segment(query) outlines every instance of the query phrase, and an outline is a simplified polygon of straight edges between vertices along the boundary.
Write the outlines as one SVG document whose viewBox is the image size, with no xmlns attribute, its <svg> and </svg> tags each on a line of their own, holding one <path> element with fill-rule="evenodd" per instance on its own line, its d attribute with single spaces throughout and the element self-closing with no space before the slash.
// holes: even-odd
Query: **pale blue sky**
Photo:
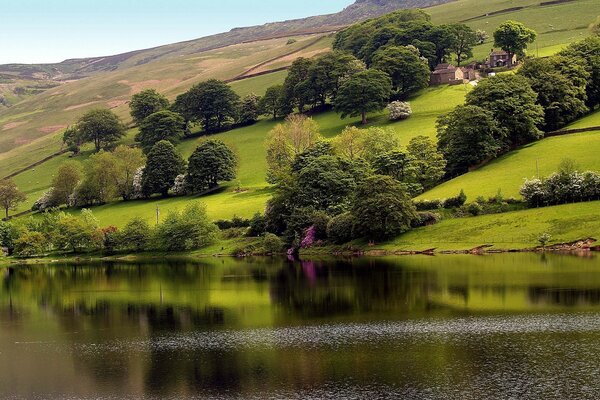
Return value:
<svg viewBox="0 0 600 400">
<path fill-rule="evenodd" d="M 40 63 L 57 62 L 70 58 L 109 55 L 191 39 L 225 31 L 235 27 L 254 25 L 282 20 L 335 12 L 352 3 L 352 0 L 161 0 L 0 0 L 0 64 L 11 63 Z"/>
</svg>

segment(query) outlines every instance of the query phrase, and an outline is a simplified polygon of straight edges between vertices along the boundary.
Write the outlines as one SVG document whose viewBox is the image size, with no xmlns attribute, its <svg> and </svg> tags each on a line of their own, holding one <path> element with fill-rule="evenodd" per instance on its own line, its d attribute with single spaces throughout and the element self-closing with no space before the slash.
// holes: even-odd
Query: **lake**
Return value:
<svg viewBox="0 0 600 400">
<path fill-rule="evenodd" d="M 308 260 L 295 262 L 277 258 L 214 258 L 163 262 L 67 264 L 0 267 L 0 398 L 17 399 L 163 399 L 215 398 L 220 399 L 387 399 L 600 398 L 600 257 L 594 256 L 523 254 L 500 254 L 485 256 L 460 255 Z"/>
</svg>

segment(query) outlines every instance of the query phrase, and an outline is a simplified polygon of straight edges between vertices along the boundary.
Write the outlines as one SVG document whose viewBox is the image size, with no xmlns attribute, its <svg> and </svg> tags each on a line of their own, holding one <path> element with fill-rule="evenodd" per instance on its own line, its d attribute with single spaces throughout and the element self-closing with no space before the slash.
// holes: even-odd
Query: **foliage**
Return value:
<svg viewBox="0 0 600 400">
<path fill-rule="evenodd" d="M 522 23 L 510 20 L 501 24 L 494 33 L 494 45 L 500 47 L 509 54 L 509 66 L 511 66 L 512 59 L 512 55 L 524 56 L 528 45 L 534 42 L 538 34 L 533 30 L 526 27 Z"/>
<path fill-rule="evenodd" d="M 160 111 L 165 110 L 169 107 L 169 102 L 167 98 L 153 89 L 147 89 L 133 95 L 129 103 L 130 113 L 134 121 L 138 124 L 140 124 L 149 116 Z"/>
<path fill-rule="evenodd" d="M 60 205 L 55 203 L 55 197 L 53 194 L 54 188 L 51 188 L 46 191 L 36 200 L 32 206 L 31 211 L 38 211 L 42 212 L 52 208 L 58 207 Z"/>
<path fill-rule="evenodd" d="M 188 170 L 186 180 L 189 190 L 194 193 L 198 193 L 207 189 L 211 189 L 218 186 L 219 182 L 224 181 L 230 181 L 236 177 L 237 158 L 231 149 L 220 140 L 208 140 L 199 145 L 190 157 L 188 163 Z"/>
<path fill-rule="evenodd" d="M 134 182 L 137 171 L 144 166 L 145 158 L 141 150 L 141 149 L 120 145 L 113 151 L 112 155 L 114 159 L 114 167 L 113 176 L 117 194 L 122 197 L 123 200 L 130 200 L 136 198 L 135 191 Z"/>
<path fill-rule="evenodd" d="M 463 60 L 473 57 L 473 47 L 479 43 L 484 41 L 481 40 L 483 35 L 477 33 L 470 27 L 464 24 L 454 24 L 449 27 L 454 40 L 449 47 L 456 56 L 457 65 L 460 66 Z"/>
<path fill-rule="evenodd" d="M 439 209 L 443 206 L 442 201 L 438 199 L 433 199 L 435 200 L 420 200 L 414 201 L 414 205 L 415 205 L 417 211 L 425 211 Z"/>
<path fill-rule="evenodd" d="M 584 63 L 589 74 L 589 76 L 586 87 L 587 100 L 586 104 L 593 109 L 600 103 L 600 36 L 594 36 L 571 44 L 565 49 L 558 54 L 568 58 L 578 58 Z"/>
<path fill-rule="evenodd" d="M 381 155 L 396 150 L 400 150 L 400 143 L 396 134 L 392 129 L 376 128 L 370 128 L 364 133 L 363 142 L 364 150 L 362 155 L 365 160 L 372 164 Z"/>
<path fill-rule="evenodd" d="M 264 249 L 267 254 L 276 254 L 281 253 L 284 247 L 283 241 L 277 236 L 271 233 L 267 233 L 263 238 L 262 245 Z"/>
<path fill-rule="evenodd" d="M 395 101 L 389 104 L 388 104 L 387 108 L 389 112 L 389 119 L 392 121 L 403 120 L 409 118 L 412 113 L 411 104 L 407 102 Z"/>
<path fill-rule="evenodd" d="M 208 218 L 206 214 L 206 207 L 201 203 L 193 203 L 188 205 L 181 211 L 171 211 L 156 228 L 155 237 L 155 248 L 162 249 L 168 251 L 181 251 L 199 249 L 213 242 L 216 237 L 217 227 Z"/>
<path fill-rule="evenodd" d="M 302 57 L 298 57 L 291 65 L 284 83 L 279 93 L 281 97 L 276 98 L 281 99 L 279 104 L 281 109 L 278 113 L 286 115 L 292 112 L 295 106 L 302 113 L 306 105 L 312 103 L 312 95 L 304 83 L 308 80 L 309 69 L 312 64 L 312 60 Z"/>
<path fill-rule="evenodd" d="M 117 192 L 117 187 L 115 179 L 117 172 L 117 161 L 112 153 L 102 151 L 91 156 L 84 168 L 84 178 L 77 187 L 75 193 L 73 203 L 79 206 L 85 206 L 95 204 L 103 204 L 113 199 Z"/>
<path fill-rule="evenodd" d="M 147 246 L 151 238 L 153 233 L 148 223 L 142 217 L 134 217 L 127 223 L 121 233 L 122 248 L 129 249 L 139 252 L 147 248 Z"/>
<path fill-rule="evenodd" d="M 260 106 L 261 98 L 254 93 L 250 93 L 243 98 L 241 102 L 239 113 L 237 118 L 237 122 L 241 125 L 249 125 L 257 122 L 260 114 Z"/>
<path fill-rule="evenodd" d="M 543 124 L 544 113 L 543 108 L 537 103 L 537 93 L 532 89 L 528 80 L 524 76 L 518 75 L 505 74 L 494 76 L 482 81 L 472 90 L 467 95 L 466 104 L 480 107 L 491 112 L 499 127 L 508 130 L 505 140 L 506 145 L 517 146 L 542 138 L 543 134 L 539 127 Z"/>
<path fill-rule="evenodd" d="M 503 147 L 503 139 L 506 134 L 505 130 L 501 128 L 491 112 L 474 105 L 457 106 L 450 114 L 439 117 L 437 125 L 438 133 L 438 147 L 447 162 L 446 170 L 451 176 L 467 172 L 469 168 L 497 155 Z"/>
<path fill-rule="evenodd" d="M 170 190 L 171 192 L 174 196 L 182 196 L 187 194 L 188 192 L 187 174 L 179 174 L 175 179 L 173 185 Z"/>
<path fill-rule="evenodd" d="M 258 237 L 264 235 L 267 231 L 267 222 L 265 217 L 263 214 L 256 212 L 250 221 L 249 229 L 247 235 L 251 237 Z"/>
<path fill-rule="evenodd" d="M 409 164 L 413 178 L 424 190 L 428 190 L 437 184 L 444 176 L 447 163 L 442 152 L 438 150 L 437 146 L 433 140 L 424 136 L 416 136 L 410 140 L 407 146 L 407 153 L 409 157 Z"/>
<path fill-rule="evenodd" d="M 27 198 L 25 194 L 19 190 L 15 183 L 12 179 L 4 179 L 0 181 L 0 206 L 5 210 L 5 216 L 8 220 L 10 210 L 15 210 L 20 203 L 24 202 Z"/>
<path fill-rule="evenodd" d="M 556 172 L 543 179 L 527 179 L 521 188 L 520 192 L 524 199 L 530 207 L 536 207 L 569 203 L 576 202 L 597 200 L 600 199 L 600 174 L 593 171 L 588 171 L 581 173 L 576 170 L 569 169 Z"/>
<path fill-rule="evenodd" d="M 92 142 L 97 152 L 102 149 L 109 150 L 113 148 L 119 139 L 125 135 L 125 129 L 118 116 L 108 109 L 94 109 L 84 114 L 77 122 L 77 128 L 83 142 Z"/>
<path fill-rule="evenodd" d="M 362 157 L 365 150 L 365 135 L 366 131 L 353 127 L 346 127 L 340 134 L 333 138 L 331 142 L 335 152 L 338 156 L 351 161 Z"/>
<path fill-rule="evenodd" d="M 64 131 L 62 141 L 63 139 L 63 144 L 67 146 L 68 150 L 72 151 L 74 155 L 79 154 L 81 145 L 85 142 L 80 131 L 76 125 L 71 125 Z"/>
<path fill-rule="evenodd" d="M 285 114 L 286 110 L 284 106 L 284 89 L 283 85 L 275 85 L 277 86 L 272 86 L 267 89 L 265 95 L 260 99 L 259 110 L 262 115 L 272 115 L 273 119 L 276 119 L 281 116 Z"/>
<path fill-rule="evenodd" d="M 545 232 L 539 236 L 538 241 L 539 242 L 541 246 L 545 248 L 548 243 L 552 240 L 552 236 L 549 233 Z"/>
<path fill-rule="evenodd" d="M 48 243 L 45 236 L 38 232 L 24 231 L 18 238 L 14 240 L 14 254 L 20 257 L 31 257 L 41 255 L 46 251 Z"/>
<path fill-rule="evenodd" d="M 20 233 L 18 228 L 14 223 L 0 220 L 0 247 L 8 249 L 9 255 L 14 248 L 15 244 L 15 240 L 19 237 Z"/>
<path fill-rule="evenodd" d="M 430 75 L 429 65 L 420 56 L 419 51 L 412 47 L 389 46 L 380 49 L 374 54 L 371 67 L 375 69 L 380 70 L 388 74 L 391 79 L 395 97 L 400 98 L 405 98 L 409 95 L 419 90 L 428 86 Z"/>
<path fill-rule="evenodd" d="M 460 193 L 457 196 L 448 198 L 443 202 L 443 208 L 447 209 L 458 208 L 462 206 L 466 203 L 467 197 L 464 191 L 461 189 Z"/>
<path fill-rule="evenodd" d="M 169 189 L 173 186 L 176 177 L 184 172 L 184 168 L 185 162 L 175 148 L 172 143 L 165 141 L 159 141 L 148 153 L 146 166 L 145 166 L 142 179 L 142 189 L 145 196 L 147 197 L 155 193 L 159 193 L 167 197 Z"/>
<path fill-rule="evenodd" d="M 72 161 L 62 163 L 52 181 L 51 199 L 49 199 L 49 203 L 55 206 L 66 204 L 68 206 L 73 205 L 69 203 L 72 201 L 72 196 L 82 176 L 79 163 Z M 49 208 L 45 204 L 43 208 Z"/>
<path fill-rule="evenodd" d="M 332 218 L 329 222 L 327 226 L 327 236 L 333 243 L 338 244 L 342 244 L 346 243 L 350 241 L 354 238 L 353 235 L 354 217 L 350 212 L 346 212 L 338 215 Z"/>
<path fill-rule="evenodd" d="M 134 139 L 140 143 L 145 153 L 148 153 L 153 146 L 158 142 L 162 140 L 166 140 L 176 145 L 185 134 L 185 122 L 183 118 L 180 114 L 167 110 L 161 110 L 146 117 L 140 124 L 139 132 Z"/>
<path fill-rule="evenodd" d="M 92 214 L 90 210 L 82 209 L 80 217 L 63 213 L 60 214 L 56 225 L 53 237 L 53 242 L 57 249 L 68 250 L 75 252 L 86 250 L 95 250 L 100 248 L 102 244 L 102 234 L 98 226 L 98 222 Z"/>
<path fill-rule="evenodd" d="M 401 185 L 391 177 L 376 175 L 368 178 L 358 186 L 354 198 L 351 212 L 355 220 L 354 228 L 357 235 L 372 239 L 379 240 L 393 237 L 410 229 L 412 221 L 417 218 L 415 207 Z"/>
<path fill-rule="evenodd" d="M 433 225 L 437 223 L 441 220 L 441 216 L 437 213 L 432 212 L 428 211 L 417 211 L 417 217 L 412 223 L 413 228 L 421 227 Z"/>
<path fill-rule="evenodd" d="M 392 90 L 391 80 L 384 71 L 372 70 L 367 70 L 356 74 L 346 81 L 340 88 L 336 98 L 335 107 L 336 111 L 340 113 L 342 118 L 361 115 L 363 124 L 367 123 L 366 114 L 369 112 L 380 111 L 386 106 Z"/>
<path fill-rule="evenodd" d="M 292 164 L 292 172 L 299 173 L 303 169 L 309 165 L 313 161 L 320 157 L 325 156 L 334 156 L 334 149 L 332 143 L 328 141 L 319 141 L 314 144 L 304 151 L 296 156 Z"/>
</svg>

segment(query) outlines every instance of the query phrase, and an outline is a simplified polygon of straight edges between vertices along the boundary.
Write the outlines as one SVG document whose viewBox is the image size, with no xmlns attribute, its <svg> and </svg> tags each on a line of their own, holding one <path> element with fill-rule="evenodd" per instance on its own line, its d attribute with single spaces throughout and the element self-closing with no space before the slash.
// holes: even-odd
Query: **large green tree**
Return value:
<svg viewBox="0 0 600 400">
<path fill-rule="evenodd" d="M 576 58 L 568 58 L 560 56 L 527 60 L 518 73 L 526 77 L 530 81 L 532 88 L 538 95 L 538 103 L 543 107 L 545 115 L 545 130 L 552 131 L 560 128 L 589 111 L 585 103 L 587 98 L 586 87 L 590 74 L 586 70 L 584 63 Z"/>
<path fill-rule="evenodd" d="M 196 193 L 219 186 L 219 182 L 233 180 L 236 176 L 237 158 L 235 154 L 226 144 L 219 140 L 207 140 L 195 149 L 188 161 L 188 165 L 186 182 L 191 192 Z"/>
<path fill-rule="evenodd" d="M 130 113 L 134 121 L 139 124 L 150 115 L 168 108 L 169 106 L 169 102 L 167 98 L 153 89 L 147 89 L 133 95 L 129 104 L 130 108 Z"/>
<path fill-rule="evenodd" d="M 250 93 L 243 98 L 240 107 L 239 114 L 237 118 L 238 124 L 243 125 L 249 125 L 254 124 L 258 120 L 260 113 L 260 104 L 261 98 L 254 93 Z"/>
<path fill-rule="evenodd" d="M 286 115 L 291 113 L 296 106 L 300 112 L 303 112 L 306 105 L 312 102 L 312 96 L 307 90 L 306 85 L 303 84 L 308 80 L 309 70 L 312 64 L 312 60 L 302 57 L 298 57 L 291 65 L 283 85 L 283 99 L 281 103 L 282 108 L 282 114 Z"/>
<path fill-rule="evenodd" d="M 108 109 L 95 109 L 87 112 L 78 120 L 77 128 L 81 136 L 82 141 L 94 143 L 96 151 L 103 149 L 108 150 L 114 147 L 117 141 L 125 135 L 125 128 L 118 116 Z"/>
<path fill-rule="evenodd" d="M 267 88 L 264 96 L 260 100 L 259 109 L 261 110 L 261 114 L 266 115 L 271 115 L 275 120 L 279 117 L 283 116 L 286 108 L 284 105 L 285 100 L 284 93 L 284 89 L 282 85 L 277 85 Z"/>
<path fill-rule="evenodd" d="M 428 86 L 430 74 L 430 71 L 427 62 L 421 59 L 419 52 L 416 48 L 394 46 L 390 46 L 379 50 L 373 56 L 372 68 L 380 70 L 388 74 L 392 81 L 392 85 L 398 98 L 405 98 L 410 94 Z"/>
<path fill-rule="evenodd" d="M 518 146 L 541 138 L 544 134 L 539 128 L 544 123 L 544 110 L 537 102 L 537 93 L 531 88 L 531 84 L 524 76 L 518 75 L 502 74 L 483 80 L 472 90 L 467 94 L 466 104 L 480 107 L 490 111 L 500 127 L 510 132 L 506 139 L 506 144 L 510 146 Z"/>
<path fill-rule="evenodd" d="M 514 53 L 518 56 L 524 56 L 528 45 L 534 42 L 538 34 L 534 30 L 527 28 L 523 23 L 510 20 L 501 24 L 494 33 L 494 44 L 508 53 L 509 57 L 509 67 L 512 66 L 512 60 Z"/>
<path fill-rule="evenodd" d="M 565 49 L 559 53 L 559 55 L 571 58 L 577 58 L 583 61 L 589 74 L 589 76 L 586 87 L 587 100 L 586 103 L 592 109 L 596 108 L 600 103 L 600 36 L 594 36 L 571 44 Z"/>
<path fill-rule="evenodd" d="M 362 124 L 367 124 L 367 112 L 380 111 L 384 109 L 390 97 L 392 90 L 392 83 L 390 78 L 385 72 L 374 69 L 370 69 L 356 74 L 343 84 L 340 89 L 336 98 L 335 107 L 336 111 L 341 114 L 342 118 L 348 117 L 361 116 Z"/>
<path fill-rule="evenodd" d="M 61 164 L 56 174 L 52 180 L 52 203 L 55 204 L 60 205 L 64 204 L 69 205 L 71 196 L 74 192 L 76 187 L 80 181 L 82 176 L 80 164 L 74 161 L 68 161 L 62 164 Z"/>
<path fill-rule="evenodd" d="M 464 24 L 454 24 L 449 26 L 449 31 L 453 36 L 454 39 L 451 44 L 450 48 L 456 56 L 457 64 L 460 66 L 463 60 L 467 59 L 473 56 L 473 47 L 478 44 L 478 37 L 476 32 L 470 27 Z"/>
<path fill-rule="evenodd" d="M 438 118 L 437 127 L 438 146 L 447 161 L 447 169 L 448 175 L 453 176 L 467 172 L 469 168 L 495 156 L 500 152 L 504 145 L 504 137 L 507 133 L 494 118 L 493 113 L 477 106 L 466 105 L 457 107 L 451 112 Z"/>
<path fill-rule="evenodd" d="M 407 152 L 410 158 L 410 167 L 416 182 L 420 184 L 424 190 L 428 190 L 437 184 L 444 175 L 447 163 L 442 152 L 438 150 L 436 143 L 431 138 L 424 136 L 418 136 L 411 139 L 407 146 Z"/>
<path fill-rule="evenodd" d="M 167 110 L 163 110 L 154 113 L 148 116 L 141 122 L 139 132 L 134 139 L 139 142 L 145 153 L 149 152 L 152 147 L 158 142 L 162 140 L 166 140 L 176 145 L 185 134 L 185 122 L 183 118 L 180 114 Z"/>
<path fill-rule="evenodd" d="M 0 205 L 4 210 L 6 219 L 9 219 L 9 210 L 15 210 L 18 206 L 18 205 L 26 200 L 26 195 L 18 189 L 15 183 L 12 179 L 2 179 L 0 182 Z"/>
<path fill-rule="evenodd" d="M 155 144 L 147 156 L 147 161 L 142 178 L 142 190 L 145 196 L 149 196 L 156 193 L 167 196 L 170 188 L 172 187 L 176 177 L 184 172 L 185 166 L 185 162 L 175 148 L 172 143 L 163 140 Z"/>
<path fill-rule="evenodd" d="M 359 185 L 355 193 L 351 211 L 354 218 L 354 230 L 357 235 L 374 240 L 381 240 L 393 237 L 410 229 L 412 221 L 417 218 L 415 207 L 402 185 L 390 176 L 375 175 L 368 178 Z"/>
</svg>

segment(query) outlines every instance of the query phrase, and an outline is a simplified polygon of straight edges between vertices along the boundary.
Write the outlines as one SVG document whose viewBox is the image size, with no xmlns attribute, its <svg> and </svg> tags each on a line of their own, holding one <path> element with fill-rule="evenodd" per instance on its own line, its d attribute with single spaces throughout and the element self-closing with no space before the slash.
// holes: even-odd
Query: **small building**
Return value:
<svg viewBox="0 0 600 400">
<path fill-rule="evenodd" d="M 503 50 L 492 50 L 490 54 L 488 63 L 490 68 L 501 67 L 510 67 L 516 63 L 517 59 L 515 53 L 509 58 L 509 53 Z"/>
<path fill-rule="evenodd" d="M 476 68 L 470 65 L 463 67 L 460 68 L 463 73 L 463 79 L 466 81 L 473 81 L 478 79 Z"/>
<path fill-rule="evenodd" d="M 430 85 L 455 84 L 463 82 L 464 78 L 464 73 L 462 69 L 454 66 L 450 64 L 439 64 L 431 74 L 430 79 Z"/>
</svg>

